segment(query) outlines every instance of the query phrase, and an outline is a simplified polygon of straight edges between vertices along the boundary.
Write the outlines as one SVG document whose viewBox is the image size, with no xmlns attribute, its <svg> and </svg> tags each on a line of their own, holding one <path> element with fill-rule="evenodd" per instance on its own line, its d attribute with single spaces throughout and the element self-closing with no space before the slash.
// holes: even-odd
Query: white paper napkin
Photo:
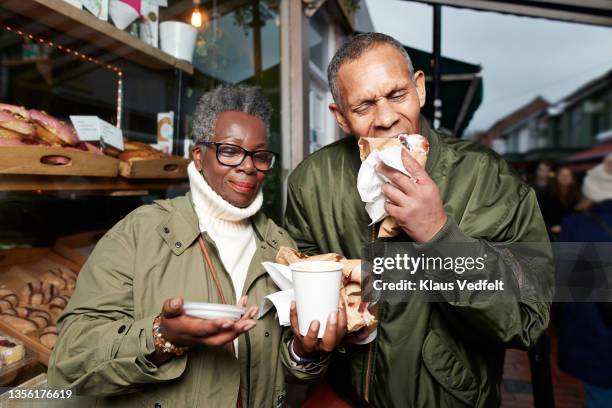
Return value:
<svg viewBox="0 0 612 408">
<path fill-rule="evenodd" d="M 401 156 L 401 151 L 402 147 L 397 146 L 380 151 L 376 150 L 372 151 L 360 167 L 357 179 L 357 185 L 358 191 L 362 200 L 365 204 L 365 208 L 372 221 L 370 225 L 374 224 L 384 219 L 388 215 L 384 209 L 386 199 L 382 192 L 382 186 L 389 180 L 376 171 L 376 166 L 382 162 L 391 167 L 407 175 L 409 175 L 403 164 Z"/>
</svg>

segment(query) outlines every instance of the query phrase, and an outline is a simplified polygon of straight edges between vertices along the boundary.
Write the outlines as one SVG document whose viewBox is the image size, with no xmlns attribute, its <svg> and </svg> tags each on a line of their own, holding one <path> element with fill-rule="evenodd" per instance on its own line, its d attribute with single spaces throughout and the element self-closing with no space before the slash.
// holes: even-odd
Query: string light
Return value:
<svg viewBox="0 0 612 408">
<path fill-rule="evenodd" d="M 123 73 L 119 67 L 101 61 L 83 53 L 76 51 L 40 37 L 38 37 L 14 28 L 10 26 L 0 23 L 0 28 L 8 32 L 15 33 L 25 38 L 44 44 L 68 54 L 69 56 L 78 58 L 100 66 L 113 72 L 117 75 L 117 122 L 116 127 L 120 128 L 122 115 L 123 83 Z"/>
</svg>

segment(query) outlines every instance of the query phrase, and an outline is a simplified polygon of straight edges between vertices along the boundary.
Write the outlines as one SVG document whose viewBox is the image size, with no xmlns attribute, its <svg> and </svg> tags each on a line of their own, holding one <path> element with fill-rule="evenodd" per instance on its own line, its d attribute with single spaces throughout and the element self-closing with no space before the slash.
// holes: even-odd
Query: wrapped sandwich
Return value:
<svg viewBox="0 0 612 408">
<path fill-rule="evenodd" d="M 373 138 L 363 137 L 359 139 L 358 144 L 360 152 L 360 160 L 365 161 L 372 152 L 376 150 L 381 151 L 388 149 L 399 147 L 406 149 L 413 158 L 423 167 L 425 167 L 429 150 L 429 143 L 425 137 L 417 134 L 401 134 L 396 137 L 388 138 Z M 399 235 L 401 229 L 392 217 L 387 216 L 382 223 L 378 233 L 378 238 L 393 237 Z"/>
</svg>

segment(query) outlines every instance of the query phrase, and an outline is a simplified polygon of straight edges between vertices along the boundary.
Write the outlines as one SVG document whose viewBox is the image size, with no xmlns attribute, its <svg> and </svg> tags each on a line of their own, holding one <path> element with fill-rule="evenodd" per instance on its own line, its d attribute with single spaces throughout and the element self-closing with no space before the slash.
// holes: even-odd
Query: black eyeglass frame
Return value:
<svg viewBox="0 0 612 408">
<path fill-rule="evenodd" d="M 278 153 L 268 150 L 260 150 L 250 151 L 240 146 L 230 143 L 226 143 L 206 141 L 201 141 L 197 143 L 205 146 L 213 146 L 217 149 L 215 150 L 217 161 L 222 165 L 230 167 L 237 167 L 241 165 L 247 157 L 250 157 L 252 161 L 254 166 L 257 171 L 266 172 L 272 169 L 279 155 Z M 229 164 L 225 163 L 220 159 L 219 154 L 219 146 L 223 146 L 221 145 L 226 145 L 234 147 L 242 150 L 244 154 L 242 159 L 239 163 L 235 164 Z M 272 153 L 272 160 L 270 164 L 268 169 L 263 170 L 257 167 L 256 160 L 254 159 L 254 155 L 261 152 Z"/>
</svg>

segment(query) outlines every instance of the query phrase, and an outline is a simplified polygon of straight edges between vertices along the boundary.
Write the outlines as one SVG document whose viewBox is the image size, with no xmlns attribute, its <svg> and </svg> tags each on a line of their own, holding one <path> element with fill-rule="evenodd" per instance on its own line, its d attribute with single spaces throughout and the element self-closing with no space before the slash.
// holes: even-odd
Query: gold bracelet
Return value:
<svg viewBox="0 0 612 408">
<path fill-rule="evenodd" d="M 154 319 L 153 328 L 153 334 L 154 344 L 155 348 L 160 350 L 165 353 L 171 353 L 180 356 L 189 348 L 187 347 L 180 347 L 173 344 L 169 341 L 163 337 L 160 327 L 161 319 L 161 315 L 159 315 Z"/>
</svg>

